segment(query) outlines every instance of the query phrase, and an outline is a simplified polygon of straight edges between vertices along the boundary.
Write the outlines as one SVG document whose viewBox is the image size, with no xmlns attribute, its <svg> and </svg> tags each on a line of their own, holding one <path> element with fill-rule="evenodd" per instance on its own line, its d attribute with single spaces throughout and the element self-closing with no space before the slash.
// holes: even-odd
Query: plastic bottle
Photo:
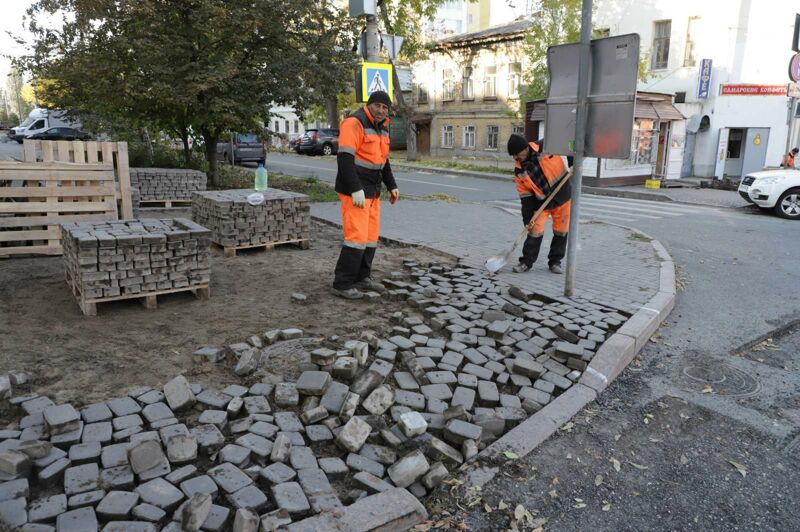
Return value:
<svg viewBox="0 0 800 532">
<path fill-rule="evenodd" d="M 268 172 L 263 163 L 259 162 L 255 174 L 255 183 L 254 187 L 256 191 L 261 192 L 267 191 L 268 187 Z"/>
</svg>

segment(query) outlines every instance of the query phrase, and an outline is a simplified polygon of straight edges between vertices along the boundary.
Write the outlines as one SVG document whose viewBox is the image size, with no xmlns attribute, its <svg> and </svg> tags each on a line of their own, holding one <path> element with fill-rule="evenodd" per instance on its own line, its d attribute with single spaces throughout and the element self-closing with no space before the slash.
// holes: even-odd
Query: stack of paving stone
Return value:
<svg viewBox="0 0 800 532">
<path fill-rule="evenodd" d="M 141 201 L 191 200 L 193 192 L 206 190 L 207 176 L 203 171 L 187 169 L 145 168 L 130 168 L 130 174 L 131 186 L 139 189 Z"/>
<path fill-rule="evenodd" d="M 85 299 L 91 299 L 129 295 L 146 295 L 151 292 L 208 285 L 210 277 L 210 231 L 186 218 L 160 220 L 152 219 L 93 222 L 74 222 L 62 224 L 63 259 L 68 276 L 76 286 Z"/>
<path fill-rule="evenodd" d="M 16 527 L 27 523 L 72 524 L 75 530 L 97 530 L 97 523 L 130 523 L 123 530 L 214 530 L 274 530 L 313 514 L 335 510 L 371 494 L 401 487 L 421 498 L 490 443 L 569 388 L 604 340 L 626 317 L 581 300 L 543 301 L 469 268 L 423 267 L 407 262 L 408 273 L 395 272 L 386 282 L 390 297 L 408 301 L 408 307 L 419 314 L 396 312 L 383 337 L 365 330 L 358 339 L 309 339 L 299 329 L 271 330 L 226 347 L 205 346 L 192 355 L 203 363 L 235 363 L 239 374 L 262 378 L 250 387 L 232 385 L 219 391 L 192 384 L 180 375 L 159 389 L 139 388 L 122 397 L 78 409 L 36 396 L 10 398 L 24 416 L 0 432 L 0 520 Z M 273 352 L 287 352 L 291 344 L 307 351 L 300 376 L 293 383 L 257 368 Z M 11 378 L 0 376 L 0 398 L 11 393 Z"/>
<path fill-rule="evenodd" d="M 192 204 L 192 216 L 194 221 L 213 230 L 213 242 L 225 247 L 244 247 L 272 243 L 308 241 L 310 236 L 310 205 L 308 196 L 302 194 L 273 189 L 264 192 L 265 201 L 258 205 L 251 205 L 246 198 L 255 191 L 248 189 L 200 192 L 194 194 Z"/>
</svg>

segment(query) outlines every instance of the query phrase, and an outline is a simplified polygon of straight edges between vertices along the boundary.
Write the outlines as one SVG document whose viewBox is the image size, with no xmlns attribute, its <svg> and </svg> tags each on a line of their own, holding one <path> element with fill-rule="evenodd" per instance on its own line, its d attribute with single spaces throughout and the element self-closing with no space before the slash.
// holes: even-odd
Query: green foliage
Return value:
<svg viewBox="0 0 800 532">
<path fill-rule="evenodd" d="M 521 89 L 521 105 L 528 101 L 546 98 L 548 80 L 547 57 L 547 49 L 551 46 L 565 43 L 576 42 L 580 41 L 581 0 L 541 0 L 532 15 L 532 24 L 525 39 L 525 52 L 529 59 L 529 69 L 523 74 L 523 85 Z"/>
<path fill-rule="evenodd" d="M 135 128 L 148 127 L 185 139 L 192 130 L 203 139 L 212 182 L 216 177 L 216 142 L 226 131 L 259 131 L 270 104 L 293 105 L 302 111 L 324 101 L 325 94 L 335 94 L 346 87 L 355 59 L 350 50 L 353 37 L 352 21 L 327 3 L 314 0 L 143 0 L 132 2 L 109 0 L 37 0 L 29 10 L 30 28 L 35 37 L 34 48 L 22 63 L 38 79 L 48 79 L 42 98 L 78 117 L 95 116 L 108 122 L 123 122 Z M 49 28 L 39 22 L 52 17 L 64 19 L 63 27 Z"/>
</svg>

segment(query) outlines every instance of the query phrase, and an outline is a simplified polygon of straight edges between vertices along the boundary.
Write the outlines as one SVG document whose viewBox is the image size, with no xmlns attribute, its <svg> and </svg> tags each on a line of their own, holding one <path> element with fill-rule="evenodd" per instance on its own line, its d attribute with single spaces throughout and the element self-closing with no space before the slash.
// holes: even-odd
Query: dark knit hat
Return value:
<svg viewBox="0 0 800 532">
<path fill-rule="evenodd" d="M 380 103 L 384 104 L 390 108 L 392 103 L 388 93 L 381 91 L 374 91 L 370 96 L 367 102 L 367 105 L 375 103 Z"/>
<path fill-rule="evenodd" d="M 518 134 L 512 134 L 509 139 L 507 146 L 509 155 L 515 155 L 517 154 L 529 146 L 529 145 L 525 138 Z"/>
</svg>

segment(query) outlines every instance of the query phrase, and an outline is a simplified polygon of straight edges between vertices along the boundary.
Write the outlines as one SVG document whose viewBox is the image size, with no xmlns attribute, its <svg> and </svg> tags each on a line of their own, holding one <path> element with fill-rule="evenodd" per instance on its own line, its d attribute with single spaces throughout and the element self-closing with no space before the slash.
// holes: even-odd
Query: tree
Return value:
<svg viewBox="0 0 800 532">
<path fill-rule="evenodd" d="M 43 88 L 43 99 L 74 114 L 94 116 L 111 121 L 121 119 L 136 127 L 153 127 L 175 133 L 182 138 L 187 156 L 191 131 L 201 136 L 212 183 L 218 185 L 216 144 L 226 131 L 261 131 L 270 104 L 292 105 L 301 110 L 323 102 L 325 90 L 342 87 L 355 62 L 348 46 L 354 36 L 332 29 L 332 20 L 339 20 L 332 8 L 313 0 L 144 0 L 123 3 L 114 0 L 39 0 L 28 10 L 36 43 L 24 63 L 37 79 L 53 80 Z M 68 14 L 61 29 L 40 26 L 41 15 Z"/>
<path fill-rule="evenodd" d="M 522 115 L 524 112 L 525 102 L 545 98 L 547 94 L 547 86 L 549 78 L 547 63 L 547 49 L 551 46 L 580 41 L 582 0 L 539 0 L 531 16 L 532 24 L 525 38 L 525 52 L 529 59 L 529 67 L 524 74 L 520 102 Z M 643 55 L 640 59 L 638 81 L 646 81 L 648 76 L 647 56 Z M 600 33 L 594 32 L 593 38 L 601 37 Z"/>
<path fill-rule="evenodd" d="M 13 67 L 9 73 L 6 84 L 8 104 L 12 112 L 20 117 L 27 117 L 30 112 L 33 108 L 33 101 L 32 94 L 29 90 L 30 86 L 24 82 L 21 69 Z"/>
</svg>

